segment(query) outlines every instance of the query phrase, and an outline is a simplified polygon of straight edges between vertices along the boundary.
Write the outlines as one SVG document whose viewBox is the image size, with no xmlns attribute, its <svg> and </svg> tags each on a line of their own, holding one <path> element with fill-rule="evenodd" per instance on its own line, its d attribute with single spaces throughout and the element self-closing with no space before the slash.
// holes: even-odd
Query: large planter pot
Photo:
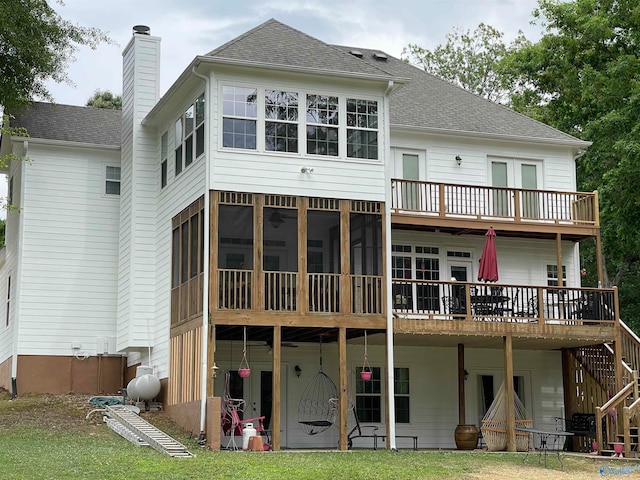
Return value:
<svg viewBox="0 0 640 480">
<path fill-rule="evenodd" d="M 465 425 L 458 425 L 455 430 L 455 439 L 456 447 L 461 450 L 472 450 L 477 447 L 478 437 L 478 429 L 475 425 L 467 424 Z"/>
</svg>

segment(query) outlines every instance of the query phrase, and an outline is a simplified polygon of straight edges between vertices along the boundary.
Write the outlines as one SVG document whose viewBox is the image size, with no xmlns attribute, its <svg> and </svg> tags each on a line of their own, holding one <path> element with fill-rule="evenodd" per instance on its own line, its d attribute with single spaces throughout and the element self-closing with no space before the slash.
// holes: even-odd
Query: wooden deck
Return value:
<svg viewBox="0 0 640 480">
<path fill-rule="evenodd" d="M 598 203 L 597 192 L 566 192 L 439 183 L 412 180 L 392 179 L 392 201 L 391 205 L 392 223 L 397 226 L 406 225 L 436 227 L 444 231 L 462 231 L 475 228 L 484 229 L 490 224 L 498 225 L 502 231 L 544 237 L 560 233 L 567 238 L 581 239 L 596 235 L 599 228 Z"/>
</svg>

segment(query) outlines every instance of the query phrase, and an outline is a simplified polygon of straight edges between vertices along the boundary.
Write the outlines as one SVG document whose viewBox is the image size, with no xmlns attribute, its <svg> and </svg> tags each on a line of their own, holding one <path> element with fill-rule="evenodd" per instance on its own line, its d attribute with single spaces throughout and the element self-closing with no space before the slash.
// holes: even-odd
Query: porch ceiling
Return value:
<svg viewBox="0 0 640 480">
<path fill-rule="evenodd" d="M 394 346 L 455 347 L 461 343 L 470 348 L 488 348 L 503 349 L 503 343 L 502 336 L 494 335 L 451 335 L 420 333 L 396 333 L 394 337 Z M 558 350 L 562 348 L 573 348 L 581 346 L 601 344 L 603 342 L 592 339 L 580 338 L 542 338 L 522 337 L 513 335 L 513 348 L 521 350 Z M 288 344 L 318 343 L 322 337 L 322 343 L 332 343 L 337 342 L 338 334 L 338 328 L 314 328 L 282 327 L 282 342 Z M 253 344 L 257 342 L 263 342 L 271 347 L 273 340 L 273 327 L 268 327 L 247 326 L 247 341 Z M 216 339 L 241 341 L 243 337 L 243 326 L 217 325 L 216 330 Z M 377 330 L 367 330 L 367 340 L 369 345 L 385 345 L 385 332 Z M 364 329 L 347 329 L 347 344 L 362 344 L 364 333 Z"/>
<path fill-rule="evenodd" d="M 459 344 L 463 344 L 468 348 L 488 348 L 503 349 L 503 340 L 501 336 L 470 335 L 445 335 L 414 333 L 394 334 L 394 346 L 455 347 Z M 513 336 L 513 349 L 524 350 L 558 350 L 562 348 L 573 348 L 581 346 L 602 344 L 592 339 L 564 338 L 534 338 Z M 373 345 L 385 345 L 385 334 L 368 335 L 368 344 Z M 352 341 L 348 343 L 358 343 Z"/>
</svg>

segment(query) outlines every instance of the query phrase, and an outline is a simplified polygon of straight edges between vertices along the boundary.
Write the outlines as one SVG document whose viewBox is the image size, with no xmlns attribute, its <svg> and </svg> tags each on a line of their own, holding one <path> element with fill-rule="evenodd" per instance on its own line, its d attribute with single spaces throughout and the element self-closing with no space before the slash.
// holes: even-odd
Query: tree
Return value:
<svg viewBox="0 0 640 480">
<path fill-rule="evenodd" d="M 81 45 L 96 48 L 99 43 L 111 41 L 107 35 L 99 29 L 79 26 L 63 19 L 50 6 L 46 0 L 3 0 L 0 4 L 0 16 L 2 23 L 0 30 L 0 106 L 6 111 L 10 112 L 29 102 L 35 96 L 48 100 L 52 99 L 45 82 L 51 79 L 57 82 L 71 83 L 66 73 L 66 69 L 74 54 Z"/>
<path fill-rule="evenodd" d="M 102 91 L 98 89 L 94 93 L 92 97 L 87 101 L 86 106 L 97 108 L 101 108 L 121 110 L 122 108 L 122 97 L 119 95 L 115 95 L 109 90 Z"/>
<path fill-rule="evenodd" d="M 527 42 L 522 33 L 508 47 L 503 40 L 503 33 L 488 25 L 482 23 L 472 32 L 454 28 L 453 32 L 446 35 L 446 44 L 437 46 L 433 51 L 411 44 L 403 50 L 402 58 L 412 64 L 421 68 L 430 73 L 487 99 L 501 103 L 505 103 L 509 97 L 510 85 L 506 82 L 509 78 L 500 71 L 501 60 L 511 51 L 520 47 Z"/>
<path fill-rule="evenodd" d="M 577 162 L 578 188 L 586 191 L 599 190 L 601 227 L 608 285 L 619 285 L 623 317 L 630 323 L 640 326 L 640 306 L 629 295 L 637 295 L 635 288 L 640 282 L 640 157 L 640 15 L 640 4 L 635 0 L 573 0 L 562 4 L 553 0 L 539 0 L 539 7 L 534 13 L 534 19 L 546 29 L 538 43 L 526 45 L 506 56 L 501 67 L 511 76 L 517 87 L 512 103 L 517 109 L 535 113 L 537 117 L 547 123 L 593 144 Z"/>
</svg>

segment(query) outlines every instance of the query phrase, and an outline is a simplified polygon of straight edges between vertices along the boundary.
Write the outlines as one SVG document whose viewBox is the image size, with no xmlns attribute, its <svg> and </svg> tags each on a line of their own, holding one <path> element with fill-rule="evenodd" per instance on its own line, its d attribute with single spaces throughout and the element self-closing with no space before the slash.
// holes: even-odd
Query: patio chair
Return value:
<svg viewBox="0 0 640 480">
<path fill-rule="evenodd" d="M 532 297 L 527 300 L 523 302 L 518 302 L 518 295 L 516 292 L 513 302 L 513 316 L 519 317 L 532 318 L 537 318 L 539 314 L 538 307 L 538 300 L 536 297 Z"/>
<path fill-rule="evenodd" d="M 450 314 L 465 314 L 466 312 L 464 307 L 461 302 L 459 298 L 455 297 L 447 296 L 442 296 L 443 306 L 443 313 Z"/>
</svg>

